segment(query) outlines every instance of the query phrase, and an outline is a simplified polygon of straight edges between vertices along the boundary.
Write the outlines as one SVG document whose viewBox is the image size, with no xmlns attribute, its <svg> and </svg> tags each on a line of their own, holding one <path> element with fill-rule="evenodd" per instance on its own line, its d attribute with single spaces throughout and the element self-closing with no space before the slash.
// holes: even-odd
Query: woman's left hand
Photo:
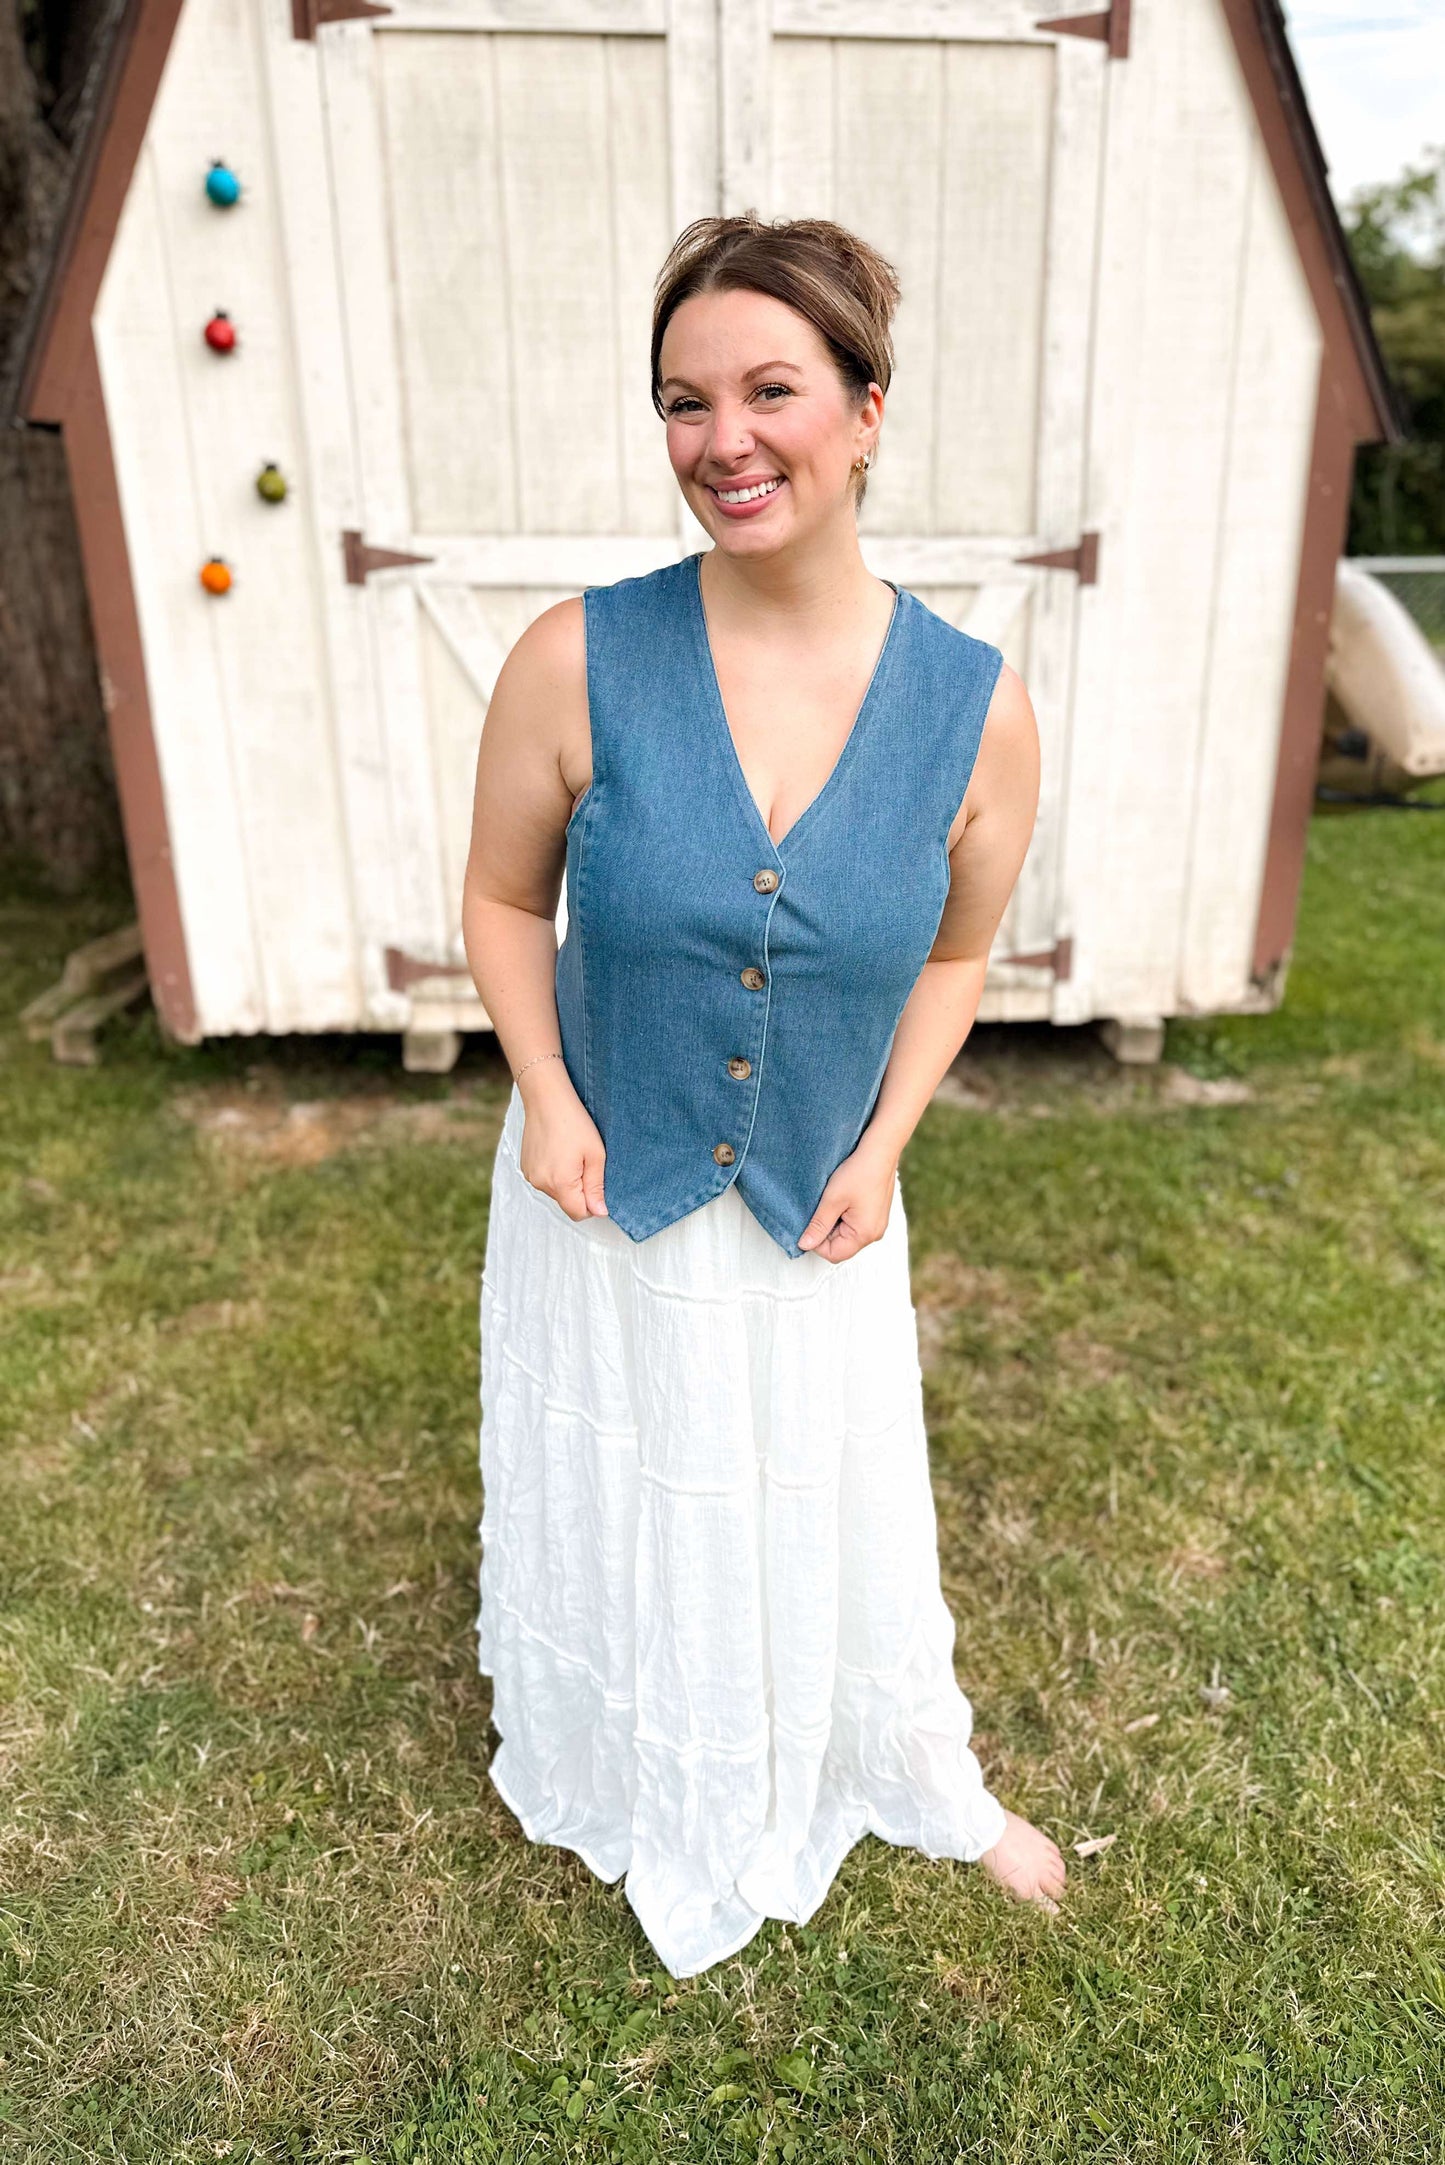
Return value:
<svg viewBox="0 0 1445 2165">
<path fill-rule="evenodd" d="M 899 1160 L 867 1143 L 866 1136 L 853 1153 L 837 1167 L 827 1184 L 814 1215 L 798 1240 L 802 1251 L 816 1253 L 837 1264 L 879 1239 L 887 1228 Z"/>
</svg>

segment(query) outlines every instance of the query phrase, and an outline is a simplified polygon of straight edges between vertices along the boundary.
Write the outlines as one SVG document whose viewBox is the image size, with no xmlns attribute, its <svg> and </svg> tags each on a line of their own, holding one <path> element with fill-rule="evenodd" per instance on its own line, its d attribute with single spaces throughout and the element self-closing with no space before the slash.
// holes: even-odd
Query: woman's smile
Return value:
<svg viewBox="0 0 1445 2165">
<path fill-rule="evenodd" d="M 754 481 L 743 480 L 724 485 L 704 484 L 721 510 L 730 517 L 747 517 L 760 511 L 785 486 L 785 476 L 769 475 Z"/>
</svg>

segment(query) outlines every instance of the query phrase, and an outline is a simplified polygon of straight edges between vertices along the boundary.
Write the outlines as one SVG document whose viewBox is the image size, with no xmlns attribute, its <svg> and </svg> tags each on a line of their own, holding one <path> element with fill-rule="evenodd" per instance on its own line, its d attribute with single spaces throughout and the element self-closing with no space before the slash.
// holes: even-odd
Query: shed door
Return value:
<svg viewBox="0 0 1445 2165">
<path fill-rule="evenodd" d="M 372 939 L 392 987 L 412 985 L 427 964 L 464 965 L 459 918 L 478 736 L 498 667 L 523 628 L 548 605 L 591 585 L 646 571 L 706 541 L 679 497 L 647 386 L 652 280 L 679 226 L 718 207 L 714 0 L 398 0 L 366 20 L 323 20 L 316 34 L 356 476 L 355 513 L 335 551 L 368 653 L 354 656 L 352 741 L 359 830 L 371 834 Z"/>
<path fill-rule="evenodd" d="M 898 269 L 903 296 L 895 323 L 896 368 L 860 530 L 870 567 L 908 586 L 946 619 L 999 645 L 1029 686 L 1044 743 L 1041 803 L 1031 851 L 993 950 L 985 1015 L 1049 1015 L 1071 958 L 1060 862 L 1079 575 L 1090 576 L 1092 542 L 1076 565 L 1085 523 L 1085 408 L 1098 212 L 1098 166 L 1108 55 L 1103 39 L 1035 27 L 1052 9 L 1011 0 L 723 0 L 720 66 L 725 210 L 831 217 L 869 238 Z M 1020 561 L 1043 554 L 1065 558 L 1053 568 Z"/>
<path fill-rule="evenodd" d="M 1067 562 L 1082 540 L 1085 390 L 1106 48 L 1097 40 L 1040 31 L 1016 0 L 395 0 L 384 13 L 322 24 L 316 34 L 355 481 L 342 576 L 356 637 L 338 642 L 350 785 L 368 944 L 396 986 L 419 964 L 463 964 L 459 915 L 476 743 L 496 669 L 523 626 L 552 601 L 707 545 L 676 489 L 647 389 L 651 280 L 681 225 L 717 208 L 832 216 L 874 241 L 898 268 L 903 289 L 885 431 L 861 525 L 866 559 L 953 621 L 998 643 L 1029 683 L 1045 743 L 1043 794 L 1034 844 L 996 946 L 985 1013 L 1048 1014 L 1068 948 L 1058 857 L 1079 572 Z M 334 11 L 364 0 L 293 0 Z M 1064 569 L 1020 561 L 1062 552 Z"/>
</svg>

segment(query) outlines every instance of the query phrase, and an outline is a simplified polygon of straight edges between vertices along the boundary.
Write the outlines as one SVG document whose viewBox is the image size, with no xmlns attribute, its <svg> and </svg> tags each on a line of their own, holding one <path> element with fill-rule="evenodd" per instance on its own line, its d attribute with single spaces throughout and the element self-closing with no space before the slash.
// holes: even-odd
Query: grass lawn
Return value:
<svg viewBox="0 0 1445 2165">
<path fill-rule="evenodd" d="M 108 1026 L 99 1070 L 60 1070 L 14 1023 L 77 942 L 121 920 L 125 896 L 0 906 L 0 1575 L 0 2161 L 82 2160 L 661 2161 L 795 2159 L 802 2165 L 1415 2159 L 1445 2156 L 1445 815 L 1377 809 L 1315 816 L 1296 957 L 1280 1013 L 1171 1026 L 1164 1071 L 1118 1069 L 1087 1032 L 980 1029 L 904 1157 L 945 1581 L 990 1783 L 1066 1848 L 1072 1887 L 1057 1919 L 1008 1905 L 975 1869 L 863 1840 L 808 1929 L 769 1923 L 741 1956 L 680 1985 L 658 1969 L 624 1898 L 569 1853 L 528 1843 L 487 1781 L 489 1685 L 475 1673 L 477 1286 L 506 1069 L 478 1042 L 452 1077 L 407 1077 L 382 1039 L 164 1044 L 148 1010 Z"/>
</svg>

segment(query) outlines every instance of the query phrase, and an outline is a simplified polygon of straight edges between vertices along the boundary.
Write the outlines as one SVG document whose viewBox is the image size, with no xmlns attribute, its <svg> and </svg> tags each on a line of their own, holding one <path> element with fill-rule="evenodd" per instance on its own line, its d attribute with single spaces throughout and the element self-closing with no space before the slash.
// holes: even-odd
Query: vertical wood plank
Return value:
<svg viewBox="0 0 1445 2165">
<path fill-rule="evenodd" d="M 513 274 L 503 213 L 500 128 L 492 75 L 493 38 L 477 33 L 375 33 L 373 43 L 387 162 L 387 237 L 396 295 L 397 355 L 411 488 L 413 533 L 518 532 L 522 524 L 515 426 L 519 387 L 509 341 Z"/>
<path fill-rule="evenodd" d="M 637 533 L 665 533 L 674 523 L 679 494 L 666 451 L 665 426 L 651 404 L 649 365 L 653 282 L 674 237 L 668 138 L 668 68 L 664 41 L 633 37 L 604 40 L 610 169 L 611 264 L 615 294 L 617 421 L 620 468 L 617 496 L 609 516 L 609 527 Z"/>
<path fill-rule="evenodd" d="M 722 208 L 726 215 L 754 209 L 766 217 L 771 185 L 769 162 L 772 139 L 772 67 L 771 0 L 719 0 L 719 69 L 722 187 Z"/>
<path fill-rule="evenodd" d="M 254 1031 L 264 1026 L 265 1003 L 254 927 L 241 795 L 237 784 L 215 616 L 196 579 L 201 564 L 215 548 L 198 502 L 174 298 L 163 242 L 155 161 L 147 145 L 138 160 L 94 313 L 95 340 L 139 620 L 154 735 L 167 810 L 176 885 L 190 967 L 198 1032 Z"/>
<path fill-rule="evenodd" d="M 1168 9 L 1139 10 L 1129 63 L 1109 69 L 1101 268 L 1091 371 L 1088 522 L 1101 532 L 1099 585 L 1082 590 L 1064 879 L 1074 917 L 1076 974 L 1059 992 L 1056 1018 L 1162 1015 L 1174 1009 L 1194 775 L 1204 692 L 1234 366 L 1254 116 L 1215 0 L 1180 0 Z M 1271 732 L 1274 722 L 1256 709 L 1256 725 Z"/>
<path fill-rule="evenodd" d="M 1190 791 L 1192 809 L 1177 992 L 1183 1008 L 1209 1012 L 1246 1002 L 1279 736 L 1269 721 L 1283 710 L 1307 490 L 1313 400 L 1320 366 L 1322 334 L 1263 145 L 1252 147 L 1247 229 L 1201 731 Z"/>
<path fill-rule="evenodd" d="M 415 533 L 406 450 L 401 363 L 396 330 L 397 295 L 388 228 L 391 157 L 373 32 L 365 22 L 344 21 L 328 25 L 320 46 L 331 182 L 330 207 L 337 243 L 363 531 L 374 546 L 409 549 Z M 449 914 L 442 882 L 442 825 L 420 657 L 417 604 L 411 574 L 392 572 L 370 577 L 365 588 L 370 634 L 369 666 L 377 690 L 391 809 L 395 895 L 394 943 L 419 956 L 445 960 L 460 953 L 460 929 Z"/>
<path fill-rule="evenodd" d="M 1104 82 L 1109 66 L 1102 50 L 1087 41 L 1064 38 L 1052 52 L 1052 138 L 1046 182 L 1046 222 L 1033 526 L 1052 546 L 1073 547 L 1088 524 L 1085 483 L 1087 366 L 1099 213 L 1099 180 Z M 1070 930 L 1070 899 L 1063 885 L 1063 835 L 1071 767 L 1073 687 L 1081 587 L 1075 573 L 1037 569 L 1028 611 L 1027 682 L 1040 729 L 1041 769 L 1036 835 L 1010 904 L 1010 951 L 1044 951 Z"/>
<path fill-rule="evenodd" d="M 264 30 L 261 47 L 292 330 L 292 356 L 300 421 L 294 509 L 309 531 L 330 696 L 328 704 L 344 823 L 350 908 L 355 928 L 361 995 L 355 1022 L 376 1028 L 400 1026 L 406 1005 L 387 985 L 382 956 L 396 925 L 395 848 L 377 684 L 370 666 L 368 600 L 362 589 L 346 584 L 341 574 L 340 534 L 364 525 L 348 394 L 348 358 L 331 211 L 319 57 L 315 43 L 292 36 L 289 0 L 260 0 Z"/>
<path fill-rule="evenodd" d="M 894 322 L 895 377 L 885 398 L 885 423 L 859 529 L 867 535 L 924 534 L 934 532 L 935 402 L 941 315 L 947 306 L 941 263 L 940 213 L 945 91 L 942 45 L 914 41 L 877 43 L 849 40 L 835 44 L 837 162 L 835 197 L 840 222 L 863 233 L 894 265 L 903 295 Z"/>
<path fill-rule="evenodd" d="M 772 74 L 771 129 L 767 186 L 758 206 L 769 217 L 838 217 L 839 152 L 836 131 L 841 90 L 836 78 L 839 47 L 829 39 L 773 39 L 770 60 Z"/>
<path fill-rule="evenodd" d="M 509 266 L 509 322 L 516 401 L 519 524 L 527 532 L 605 532 L 618 525 L 617 493 L 620 469 L 617 298 L 611 249 L 609 111 L 600 40 L 575 36 L 525 34 L 493 38 L 502 176 L 502 206 Z M 637 114 L 638 129 L 658 128 L 659 114 Z"/>
<path fill-rule="evenodd" d="M 941 189 L 941 263 L 945 301 L 940 313 L 936 389 L 934 529 L 963 533 L 1028 532 L 1035 521 L 1037 398 L 1042 361 L 1053 54 L 1046 46 L 953 44 L 944 48 L 945 109 Z"/>
</svg>

